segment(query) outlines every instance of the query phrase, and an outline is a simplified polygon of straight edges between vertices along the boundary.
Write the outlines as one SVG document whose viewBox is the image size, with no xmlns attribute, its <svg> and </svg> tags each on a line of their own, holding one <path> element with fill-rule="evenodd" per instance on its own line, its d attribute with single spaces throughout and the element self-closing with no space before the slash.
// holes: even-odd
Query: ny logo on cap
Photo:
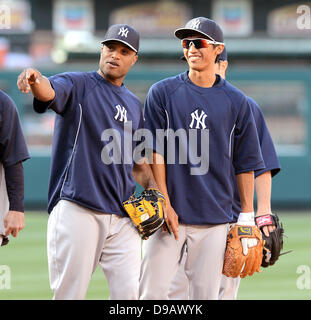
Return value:
<svg viewBox="0 0 311 320">
<path fill-rule="evenodd" d="M 192 120 L 189 127 L 192 129 L 194 126 L 195 120 L 196 122 L 195 130 L 196 129 L 205 129 L 206 127 L 205 121 L 207 116 L 203 110 L 201 110 L 201 114 L 199 116 L 199 111 L 197 108 L 195 111 L 191 113 Z"/>
<path fill-rule="evenodd" d="M 117 113 L 114 118 L 115 120 L 119 120 L 121 122 L 127 122 L 127 110 L 123 107 L 119 105 L 114 106 L 117 108 Z"/>
<path fill-rule="evenodd" d="M 198 29 L 200 24 L 200 20 L 197 18 L 189 22 L 189 28 L 196 29 Z"/>
<path fill-rule="evenodd" d="M 122 27 L 119 29 L 119 31 L 118 35 L 121 35 L 121 37 L 126 37 L 127 39 L 127 35 L 129 31 L 128 28 Z"/>
</svg>

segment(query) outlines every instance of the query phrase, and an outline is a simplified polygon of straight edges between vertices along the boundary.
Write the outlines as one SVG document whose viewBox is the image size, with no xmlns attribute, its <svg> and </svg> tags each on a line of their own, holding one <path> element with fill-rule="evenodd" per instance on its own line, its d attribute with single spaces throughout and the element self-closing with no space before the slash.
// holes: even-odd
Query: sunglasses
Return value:
<svg viewBox="0 0 311 320">
<path fill-rule="evenodd" d="M 209 44 L 217 44 L 219 43 L 211 40 L 210 40 L 199 38 L 195 39 L 185 39 L 181 40 L 182 47 L 185 49 L 189 49 L 191 45 L 194 45 L 196 49 L 207 48 Z"/>
</svg>

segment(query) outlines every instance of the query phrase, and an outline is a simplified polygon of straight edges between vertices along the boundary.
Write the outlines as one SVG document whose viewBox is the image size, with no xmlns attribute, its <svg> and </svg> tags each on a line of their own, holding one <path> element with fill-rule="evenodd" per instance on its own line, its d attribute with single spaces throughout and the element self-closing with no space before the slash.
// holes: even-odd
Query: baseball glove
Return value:
<svg viewBox="0 0 311 320">
<path fill-rule="evenodd" d="M 5 236 L 3 236 L 1 246 L 4 246 L 8 244 L 9 242 L 9 238 Z M 1 234 L 0 236 L 1 237 Z M 1 241 L 1 238 L 0 239 Z"/>
<path fill-rule="evenodd" d="M 278 259 L 281 253 L 283 246 L 283 237 L 284 231 L 282 223 L 280 223 L 278 216 L 275 214 L 267 214 L 269 215 L 259 216 L 255 218 L 256 224 L 261 231 L 263 227 L 271 225 L 275 226 L 275 230 L 273 232 L 269 232 L 269 237 L 266 237 L 262 231 L 262 236 L 264 241 L 265 241 L 261 266 L 265 268 L 274 264 Z"/>
<path fill-rule="evenodd" d="M 129 200 L 123 202 L 123 206 L 134 224 L 143 240 L 146 240 L 151 235 L 157 231 L 165 222 L 163 215 L 163 202 L 165 205 L 165 199 L 163 194 L 159 190 L 155 189 L 147 189 L 142 192 L 140 197 L 136 198 L 132 196 Z"/>
<path fill-rule="evenodd" d="M 253 275 L 255 271 L 259 272 L 262 260 L 263 252 L 263 242 L 261 232 L 257 226 L 247 226 L 235 225 L 229 232 L 227 238 L 227 242 L 224 261 L 223 270 L 223 274 L 229 277 L 235 278 L 239 276 L 242 278 Z M 257 245 L 248 248 L 247 256 L 243 254 L 243 249 L 241 239 L 245 238 L 257 238 Z"/>
</svg>

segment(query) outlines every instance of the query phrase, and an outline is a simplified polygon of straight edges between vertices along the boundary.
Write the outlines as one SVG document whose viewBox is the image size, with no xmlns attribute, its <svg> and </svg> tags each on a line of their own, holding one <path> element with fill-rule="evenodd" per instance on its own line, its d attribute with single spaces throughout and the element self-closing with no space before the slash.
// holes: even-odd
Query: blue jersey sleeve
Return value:
<svg viewBox="0 0 311 320">
<path fill-rule="evenodd" d="M 35 111 L 42 113 L 49 109 L 53 109 L 56 113 L 60 114 L 64 113 L 68 104 L 67 103 L 72 96 L 73 90 L 76 86 L 74 85 L 74 81 L 70 73 L 64 73 L 49 77 L 51 85 L 55 92 L 55 96 L 52 101 L 44 102 L 40 101 L 35 98 L 33 103 Z"/>
<path fill-rule="evenodd" d="M 146 138 L 145 145 L 146 149 L 152 149 L 156 152 L 164 155 L 164 148 L 163 141 L 160 137 L 164 136 L 164 128 L 168 128 L 167 118 L 165 110 L 165 99 L 156 91 L 156 86 L 152 86 L 149 91 L 145 102 L 144 109 L 144 125 L 145 129 L 151 133 L 151 136 L 146 134 Z M 162 134 L 157 134 L 157 130 L 162 130 Z"/>
<path fill-rule="evenodd" d="M 0 162 L 6 167 L 13 165 L 21 161 L 23 161 L 29 158 L 29 155 L 18 114 L 15 104 L 11 98 L 2 92 L 0 90 Z"/>
<path fill-rule="evenodd" d="M 233 166 L 234 166 L 236 174 L 263 169 L 265 168 L 264 162 L 262 156 L 258 137 L 255 123 L 251 109 L 249 104 L 246 98 L 242 101 L 237 118 L 234 134 Z"/>
<path fill-rule="evenodd" d="M 265 121 L 264 116 L 260 108 L 256 102 L 252 98 L 248 98 L 252 111 L 257 129 L 258 136 L 264 162 L 265 162 L 265 169 L 255 170 L 255 175 L 256 177 L 268 171 L 272 171 L 271 172 L 272 177 L 276 175 L 280 170 L 280 164 L 276 152 L 272 139 Z"/>
</svg>

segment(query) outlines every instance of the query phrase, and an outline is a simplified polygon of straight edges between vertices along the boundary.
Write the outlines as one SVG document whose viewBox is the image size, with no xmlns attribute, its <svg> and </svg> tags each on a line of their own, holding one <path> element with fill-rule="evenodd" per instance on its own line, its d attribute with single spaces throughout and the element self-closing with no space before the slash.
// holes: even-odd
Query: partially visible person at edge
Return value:
<svg viewBox="0 0 311 320">
<path fill-rule="evenodd" d="M 19 232 L 23 229 L 25 224 L 24 209 L 24 178 L 23 161 L 30 158 L 20 122 L 17 109 L 15 103 L 7 94 L 0 90 L 0 245 L 6 245 L 9 241 L 9 234 L 16 238 Z"/>
</svg>

